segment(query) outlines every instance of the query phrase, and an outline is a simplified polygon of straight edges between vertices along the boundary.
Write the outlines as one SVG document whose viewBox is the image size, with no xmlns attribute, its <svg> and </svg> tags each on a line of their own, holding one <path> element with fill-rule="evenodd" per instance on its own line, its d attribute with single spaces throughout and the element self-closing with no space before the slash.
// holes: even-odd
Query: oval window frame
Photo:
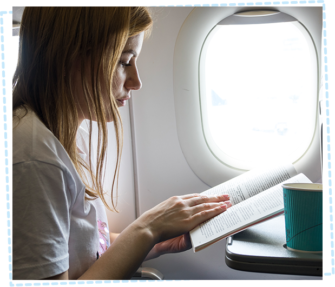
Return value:
<svg viewBox="0 0 335 287">
<path fill-rule="evenodd" d="M 247 170 L 234 168 L 218 160 L 209 149 L 205 139 L 202 124 L 200 107 L 199 63 L 201 50 L 204 42 L 211 29 L 221 21 L 226 18 L 236 13 L 245 11 L 264 10 L 264 7 L 201 7 L 193 9 L 183 24 L 176 41 L 174 55 L 174 66 L 173 71 L 175 107 L 178 136 L 182 151 L 190 167 L 199 178 L 209 186 L 214 186 L 241 174 Z M 275 12 L 282 12 L 291 16 L 298 20 L 306 29 L 314 42 L 317 53 L 318 77 L 318 88 L 320 85 L 320 78 L 319 73 L 321 41 L 322 19 L 322 7 L 267 7 L 266 9 Z M 319 119 L 316 115 L 315 130 L 313 138 L 307 150 L 294 164 L 297 171 L 302 172 L 313 181 L 318 180 L 321 176 L 320 141 L 318 134 Z"/>
<path fill-rule="evenodd" d="M 215 34 L 215 28 L 220 25 L 228 25 L 263 24 L 292 22 L 296 27 L 306 38 L 309 47 L 315 55 L 315 57 L 312 64 L 315 65 L 316 81 L 318 81 L 318 65 L 316 48 L 311 37 L 305 27 L 294 18 L 284 13 L 265 10 L 256 10 L 250 17 L 248 12 L 245 12 L 234 14 L 224 19 L 214 26 L 208 34 L 203 44 L 200 55 L 199 66 L 199 89 L 200 107 L 202 124 L 204 137 L 208 147 L 212 153 L 221 163 L 226 165 L 233 169 L 249 170 L 253 168 L 253 163 L 234 158 L 221 149 L 216 143 L 211 134 L 209 126 L 207 114 L 206 91 L 206 85 L 205 80 L 200 80 L 206 78 L 205 73 L 205 56 L 207 52 L 209 41 Z M 298 156 L 295 157 L 293 163 L 297 162 L 307 151 L 317 131 L 317 121 L 314 121 L 314 127 L 312 127 L 313 131 L 308 143 L 305 143 L 306 148 L 300 151 Z M 317 100 L 313 105 L 314 112 L 313 116 L 317 117 Z M 315 91 L 316 95 L 318 91 L 318 87 L 316 82 Z M 261 17 L 257 14 L 261 14 Z M 268 12 L 267 15 L 264 13 Z M 244 16 L 246 14 L 249 16 Z"/>
</svg>

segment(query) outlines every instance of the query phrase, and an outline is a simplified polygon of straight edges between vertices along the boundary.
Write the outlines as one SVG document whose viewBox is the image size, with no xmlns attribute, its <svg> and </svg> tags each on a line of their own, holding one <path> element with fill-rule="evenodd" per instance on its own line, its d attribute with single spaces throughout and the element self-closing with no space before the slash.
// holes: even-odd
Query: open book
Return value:
<svg viewBox="0 0 335 287">
<path fill-rule="evenodd" d="M 241 231 L 251 226 L 262 222 L 284 213 L 283 192 L 282 183 L 312 183 L 303 173 L 298 175 L 292 164 L 274 167 L 266 168 L 252 170 L 204 192 L 201 194 L 212 195 L 229 194 L 232 205 L 228 210 L 198 226 L 190 232 L 191 241 L 194 253 L 218 241 Z"/>
</svg>

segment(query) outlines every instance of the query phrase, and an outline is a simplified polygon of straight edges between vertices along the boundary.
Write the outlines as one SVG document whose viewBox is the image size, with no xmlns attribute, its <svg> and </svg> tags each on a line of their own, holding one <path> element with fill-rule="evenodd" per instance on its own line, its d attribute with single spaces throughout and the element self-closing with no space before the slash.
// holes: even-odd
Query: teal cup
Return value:
<svg viewBox="0 0 335 287">
<path fill-rule="evenodd" d="M 288 250 L 311 253 L 322 253 L 322 184 L 302 183 L 288 183 L 282 185 L 283 189 L 284 208 L 286 236 L 286 245 Z"/>
</svg>

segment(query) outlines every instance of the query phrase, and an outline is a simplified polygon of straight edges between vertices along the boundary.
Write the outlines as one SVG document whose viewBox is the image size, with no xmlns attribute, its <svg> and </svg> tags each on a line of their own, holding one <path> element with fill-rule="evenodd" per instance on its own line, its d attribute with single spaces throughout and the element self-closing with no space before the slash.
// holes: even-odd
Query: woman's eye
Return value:
<svg viewBox="0 0 335 287">
<path fill-rule="evenodd" d="M 126 67 L 127 66 L 131 66 L 129 62 L 121 62 L 123 61 L 120 62 L 121 66 Z"/>
</svg>

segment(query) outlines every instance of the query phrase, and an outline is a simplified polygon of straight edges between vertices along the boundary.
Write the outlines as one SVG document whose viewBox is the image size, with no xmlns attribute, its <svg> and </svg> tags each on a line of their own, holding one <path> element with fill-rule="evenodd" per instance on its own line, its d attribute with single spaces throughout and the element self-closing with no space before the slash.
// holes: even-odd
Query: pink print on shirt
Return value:
<svg viewBox="0 0 335 287">
<path fill-rule="evenodd" d="M 99 220 L 96 222 L 98 223 L 99 237 L 99 249 L 98 253 L 100 258 L 104 252 L 109 248 L 109 244 L 108 240 L 109 236 L 109 231 L 106 223 Z"/>
</svg>

